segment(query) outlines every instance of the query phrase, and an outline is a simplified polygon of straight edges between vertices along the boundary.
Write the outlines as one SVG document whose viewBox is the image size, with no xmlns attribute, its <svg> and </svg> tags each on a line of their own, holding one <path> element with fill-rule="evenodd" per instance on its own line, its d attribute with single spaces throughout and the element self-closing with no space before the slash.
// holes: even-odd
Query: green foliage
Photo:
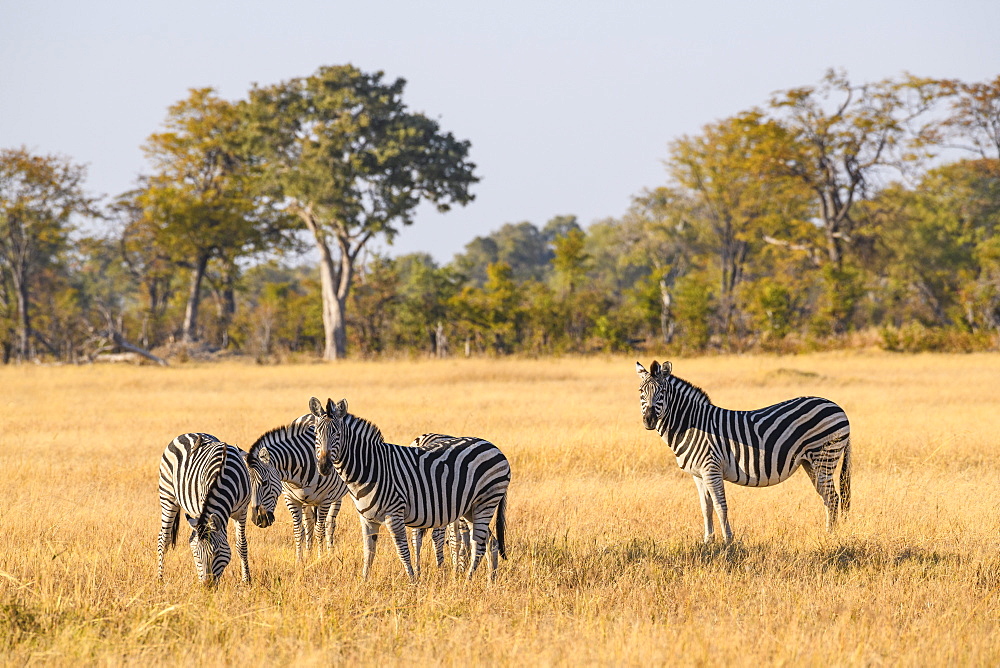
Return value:
<svg viewBox="0 0 1000 668">
<path fill-rule="evenodd" d="M 891 350 L 971 350 L 1000 344 L 1000 146 L 994 135 L 1000 88 L 995 80 L 979 84 L 916 78 L 857 85 L 833 71 L 816 85 L 779 91 L 767 106 L 718 120 L 670 143 L 664 184 L 638 194 L 624 215 L 581 226 L 574 215 L 558 215 L 541 226 L 525 220 L 473 239 L 450 263 L 439 267 L 427 253 L 395 258 L 366 254 L 375 236 L 391 241 L 424 201 L 442 210 L 471 201 L 475 167 L 467 158 L 470 147 L 403 103 L 404 81 L 346 66 L 320 68 L 313 75 L 253 89 L 242 102 L 221 101 L 212 89 L 197 89 L 169 109 L 163 131 L 151 134 L 144 147 L 155 171 L 107 208 L 108 234 L 74 239 L 76 220 L 98 214 L 82 189 L 83 169 L 62 158 L 34 156 L 24 149 L 4 150 L 0 164 L 0 350 L 4 359 L 90 359 L 122 338 L 146 348 L 170 350 L 177 334 L 270 362 L 300 355 L 341 356 L 349 346 L 364 356 L 589 353 L 666 345 L 686 351 L 763 349 L 777 351 L 877 343 Z M 925 168 L 923 158 L 945 145 L 966 148 L 978 157 Z M 319 259 L 319 269 L 293 265 L 306 243 L 303 226 Z M 912 177 L 903 185 L 888 180 L 897 168 Z"/>
<path fill-rule="evenodd" d="M 703 275 L 689 274 L 678 280 L 674 290 L 675 305 L 673 310 L 680 329 L 679 339 L 683 349 L 691 351 L 701 351 L 708 345 L 711 332 L 710 320 L 713 314 L 714 301 L 710 283 Z"/>
<path fill-rule="evenodd" d="M 94 201 L 84 191 L 85 168 L 60 157 L 35 155 L 23 148 L 0 150 L 0 305 L 4 322 L 0 335 L 0 347 L 5 362 L 11 359 L 26 360 L 34 356 L 34 344 L 40 344 L 55 356 L 66 353 L 62 346 L 54 345 L 38 323 L 32 322 L 38 303 L 52 299 L 54 292 L 62 289 L 61 270 L 74 225 L 74 216 L 95 216 Z"/>
<path fill-rule="evenodd" d="M 754 332 L 759 334 L 763 342 L 773 342 L 784 338 L 791 332 L 796 323 L 795 318 L 796 310 L 792 292 L 789 287 L 770 276 L 749 285 L 746 293 L 748 308 L 752 318 Z"/>
<path fill-rule="evenodd" d="M 863 273 L 857 268 L 850 266 L 837 267 L 831 263 L 821 267 L 820 274 L 822 290 L 817 308 L 810 324 L 813 335 L 821 337 L 835 336 L 844 334 L 854 328 L 853 317 L 865 292 Z"/>
<path fill-rule="evenodd" d="M 269 87 L 254 87 L 242 109 L 247 141 L 258 158 L 271 199 L 299 218 L 311 234 L 320 253 L 320 264 L 325 333 L 324 359 L 336 359 L 346 354 L 345 307 L 353 283 L 356 259 L 371 239 L 380 235 L 391 241 L 401 226 L 412 224 L 415 209 L 421 201 L 432 202 L 440 212 L 473 199 L 470 188 L 478 179 L 467 156 L 471 144 L 441 131 L 437 122 L 422 114 L 409 111 L 401 99 L 406 80 L 383 81 L 383 72 L 364 73 L 351 65 L 322 67 L 310 77 L 292 79 Z"/>
</svg>

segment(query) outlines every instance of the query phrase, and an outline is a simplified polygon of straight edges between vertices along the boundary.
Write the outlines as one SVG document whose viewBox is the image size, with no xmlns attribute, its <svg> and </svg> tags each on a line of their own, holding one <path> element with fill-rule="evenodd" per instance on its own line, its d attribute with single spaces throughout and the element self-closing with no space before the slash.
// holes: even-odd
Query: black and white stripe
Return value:
<svg viewBox="0 0 1000 668">
<path fill-rule="evenodd" d="M 640 379 L 640 405 L 645 429 L 657 431 L 672 450 L 680 468 L 694 477 L 704 517 L 706 543 L 714 534 L 712 511 L 713 505 L 728 543 L 732 538 L 724 490 L 724 480 L 746 486 L 769 486 L 787 480 L 800 466 L 806 471 L 827 508 L 827 527 L 832 530 L 840 513 L 849 511 L 851 470 L 850 427 L 846 414 L 835 402 L 817 397 L 798 397 L 768 407 L 747 411 L 735 411 L 714 406 L 705 392 L 672 374 L 672 365 L 668 362 L 661 366 L 655 360 L 648 371 L 637 361 L 636 369 Z M 835 471 L 841 465 L 839 494 L 834 483 Z"/>
<path fill-rule="evenodd" d="M 290 424 L 270 430 L 258 438 L 254 446 L 261 445 L 265 447 L 282 481 L 282 489 L 285 503 L 292 517 L 296 548 L 296 561 L 303 561 L 305 553 L 310 552 L 314 534 L 318 550 L 324 544 L 328 552 L 332 550 L 336 519 L 341 507 L 343 497 L 347 492 L 347 484 L 337 475 L 324 475 L 320 473 L 314 453 L 315 439 L 312 414 L 307 414 L 293 420 Z"/>
<path fill-rule="evenodd" d="M 444 527 L 462 518 L 470 524 L 472 552 L 467 573 L 470 579 L 487 550 L 490 521 L 494 519 L 498 555 L 505 557 L 506 495 L 510 479 L 510 466 L 505 456 L 495 445 L 478 438 L 457 438 L 423 447 L 409 447 L 386 443 L 377 426 L 348 412 L 346 400 L 335 404 L 329 399 L 325 407 L 314 397 L 309 403 L 316 433 L 316 456 L 322 473 L 335 470 L 345 481 L 361 516 L 365 534 L 363 575 L 367 577 L 373 558 L 379 526 L 384 522 L 395 540 L 398 554 L 409 577 L 415 579 L 405 527 L 421 529 Z M 495 577 L 496 563 L 491 563 L 490 578 Z"/>
<path fill-rule="evenodd" d="M 445 528 L 435 528 L 432 532 L 432 540 L 435 550 L 436 565 L 440 568 L 444 562 L 444 546 L 447 541 L 450 551 L 453 571 L 459 572 L 468 568 L 471 548 L 470 526 L 466 520 L 460 518 Z M 408 445 L 426 449 L 473 440 L 475 437 L 460 437 L 428 432 L 417 437 Z M 426 530 L 413 528 L 411 538 L 413 543 L 415 567 L 418 577 L 420 573 L 420 555 L 423 536 Z M 497 564 L 499 550 L 497 542 L 491 529 L 487 538 L 491 564 Z"/>
<path fill-rule="evenodd" d="M 164 552 L 175 545 L 182 511 L 193 530 L 189 539 L 199 579 L 203 583 L 212 584 L 222 575 L 232 556 L 227 537 L 227 525 L 230 517 L 236 521 L 235 542 L 241 561 L 241 575 L 244 582 L 250 582 L 246 534 L 246 519 L 249 508 L 254 523 L 261 527 L 268 527 L 274 522 L 273 514 L 280 488 L 280 480 L 264 449 L 257 446 L 247 453 L 208 434 L 188 433 L 176 437 L 164 450 L 159 469 L 159 496 L 161 511 L 161 524 L 158 540 L 158 578 L 162 580 Z"/>
</svg>

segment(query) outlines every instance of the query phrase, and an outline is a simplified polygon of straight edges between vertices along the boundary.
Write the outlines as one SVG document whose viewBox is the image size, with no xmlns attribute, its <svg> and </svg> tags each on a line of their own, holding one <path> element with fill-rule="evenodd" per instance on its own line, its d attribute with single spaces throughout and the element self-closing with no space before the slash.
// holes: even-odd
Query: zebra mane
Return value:
<svg viewBox="0 0 1000 668">
<path fill-rule="evenodd" d="M 301 426 L 303 418 L 307 417 L 311 418 L 310 414 L 298 418 L 287 424 L 276 427 L 269 430 L 262 434 L 253 444 L 250 448 L 250 452 L 256 447 L 261 444 L 265 446 L 274 439 L 283 440 L 292 436 L 296 433 L 296 428 Z M 311 429 L 311 423 L 304 426 Z"/>
<path fill-rule="evenodd" d="M 666 381 L 672 384 L 675 389 L 691 397 L 697 403 L 704 403 L 710 405 L 714 405 L 706 391 L 690 382 L 671 374 Z"/>
<path fill-rule="evenodd" d="M 384 437 L 379 427 L 369 420 L 353 414 L 348 413 L 344 416 L 345 430 L 358 434 L 364 433 L 366 436 L 371 438 L 377 444 L 385 443 Z"/>
<path fill-rule="evenodd" d="M 198 519 L 198 525 L 200 526 L 207 520 L 208 500 L 217 486 L 225 468 L 229 451 L 229 446 L 225 443 L 221 441 L 215 441 L 213 445 L 222 445 L 222 453 L 218 467 L 210 479 L 206 481 L 205 493 L 202 499 L 202 504 L 201 513 Z"/>
</svg>

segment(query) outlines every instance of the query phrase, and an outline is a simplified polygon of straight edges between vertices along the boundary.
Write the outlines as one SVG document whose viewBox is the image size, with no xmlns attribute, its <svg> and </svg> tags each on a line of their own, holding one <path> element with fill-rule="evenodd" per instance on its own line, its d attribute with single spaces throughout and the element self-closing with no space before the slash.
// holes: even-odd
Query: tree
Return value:
<svg viewBox="0 0 1000 668">
<path fill-rule="evenodd" d="M 853 242 L 856 222 L 852 215 L 854 206 L 859 201 L 874 194 L 880 184 L 879 179 L 887 169 L 901 169 L 912 154 L 908 151 L 909 122 L 931 106 L 931 96 L 917 94 L 914 105 L 905 103 L 905 93 L 921 83 L 913 80 L 901 84 L 885 81 L 874 84 L 852 85 L 844 73 L 829 70 L 819 85 L 791 89 L 775 94 L 769 103 L 779 122 L 794 139 L 782 145 L 783 151 L 773 155 L 773 164 L 780 172 L 800 181 L 814 193 L 818 220 L 825 236 L 827 257 L 839 270 L 844 260 L 845 248 Z"/>
<path fill-rule="evenodd" d="M 479 180 L 473 173 L 475 165 L 467 160 L 470 144 L 441 131 L 437 123 L 422 114 L 409 111 L 401 99 L 406 81 L 383 82 L 383 72 L 365 73 L 352 66 L 321 67 L 313 76 L 289 80 L 266 88 L 253 87 L 245 108 L 254 149 L 262 155 L 272 198 L 300 219 L 312 236 L 319 254 L 325 336 L 324 359 L 339 359 L 346 353 L 345 306 L 353 281 L 357 257 L 371 239 L 382 234 L 391 242 L 401 225 L 412 224 L 415 207 L 422 201 L 430 201 L 443 213 L 456 203 L 463 205 L 474 199 L 468 188 Z"/>
<path fill-rule="evenodd" d="M 940 95 L 950 102 L 950 112 L 941 120 L 933 124 L 936 140 L 943 145 L 973 152 L 983 159 L 1000 159 L 1000 75 L 990 81 L 979 83 L 965 83 L 955 80 L 945 80 L 930 82 L 940 87 Z"/>
<path fill-rule="evenodd" d="M 799 184 L 781 176 L 775 169 L 774 156 L 787 150 L 791 140 L 784 128 L 754 110 L 704 127 L 701 135 L 684 137 L 671 144 L 667 168 L 672 181 L 678 191 L 674 198 L 675 206 L 681 206 L 687 223 L 697 228 L 703 251 L 713 259 L 719 275 L 717 300 L 723 322 L 722 330 L 728 334 L 732 329 L 738 291 L 753 255 L 759 252 L 765 237 L 784 234 L 785 229 L 806 215 L 807 205 Z"/>
<path fill-rule="evenodd" d="M 463 273 L 474 285 L 483 286 L 487 279 L 487 269 L 491 264 L 504 263 L 510 266 L 513 278 L 518 281 L 535 280 L 542 280 L 547 274 L 552 256 L 551 244 L 553 237 L 542 232 L 531 222 L 524 221 L 516 224 L 507 223 L 486 237 L 477 237 L 467 244 L 463 253 L 456 256 L 454 263 L 458 272 Z"/>
<path fill-rule="evenodd" d="M 136 221 L 151 225 L 157 249 L 168 254 L 172 262 L 191 271 L 185 312 L 181 333 L 184 342 L 195 341 L 203 282 L 211 259 L 221 261 L 228 306 L 225 318 L 230 320 L 234 306 L 232 295 L 237 259 L 246 253 L 264 249 L 277 241 L 288 224 L 281 214 L 261 203 L 255 188 L 255 164 L 240 144 L 241 118 L 235 105 L 219 98 L 211 88 L 191 89 L 189 97 L 169 107 L 165 132 L 152 134 L 143 149 L 157 172 L 148 179 L 138 199 L 146 214 Z"/>
<path fill-rule="evenodd" d="M 144 347 L 149 348 L 162 342 L 166 327 L 167 309 L 177 289 L 175 278 L 175 265 L 158 227 L 143 204 L 143 188 L 120 194 L 108 209 L 109 216 L 114 228 L 112 233 L 118 241 L 118 251 L 131 282 L 136 285 L 140 295 L 141 322 L 138 335 L 140 344 Z"/>
<path fill-rule="evenodd" d="M 33 284 L 36 278 L 45 267 L 57 261 L 61 253 L 66 250 L 75 215 L 96 215 L 93 199 L 83 191 L 85 168 L 61 157 L 34 155 L 23 148 L 0 150 L 0 255 L 3 281 L 9 284 L 16 314 L 16 320 L 12 354 L 19 362 L 31 356 L 30 340 L 40 336 L 32 327 Z"/>
</svg>

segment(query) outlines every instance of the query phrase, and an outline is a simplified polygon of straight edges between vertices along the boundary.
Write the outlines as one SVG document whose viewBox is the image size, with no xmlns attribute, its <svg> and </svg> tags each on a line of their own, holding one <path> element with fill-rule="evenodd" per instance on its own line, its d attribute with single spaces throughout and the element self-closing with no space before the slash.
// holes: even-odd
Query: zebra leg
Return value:
<svg viewBox="0 0 1000 668">
<path fill-rule="evenodd" d="M 490 534 L 489 523 L 496 505 L 490 507 L 477 509 L 473 521 L 471 522 L 470 537 L 470 551 L 469 558 L 468 579 L 471 579 L 482 558 L 485 554 L 487 549 L 487 541 Z"/>
<path fill-rule="evenodd" d="M 490 581 L 495 581 L 499 562 L 499 543 L 490 530 L 487 541 L 487 558 L 490 569 L 489 577 Z"/>
<path fill-rule="evenodd" d="M 416 582 L 416 577 L 411 562 L 410 551 L 407 538 L 407 529 L 400 515 L 390 514 L 385 517 L 385 523 L 395 541 L 399 558 L 403 565 L 408 576 L 412 582 Z"/>
<path fill-rule="evenodd" d="M 704 522 L 704 542 L 708 543 L 714 538 L 713 505 L 710 493 L 704 481 L 700 477 L 692 476 L 697 489 Z"/>
<path fill-rule="evenodd" d="M 453 566 L 457 573 L 468 568 L 471 549 L 471 527 L 467 520 L 460 518 L 448 527 L 452 537 L 452 548 Z"/>
<path fill-rule="evenodd" d="M 720 469 L 713 467 L 701 472 L 703 483 L 708 491 L 716 513 L 719 519 L 719 523 L 722 529 L 726 545 L 732 542 L 733 534 L 728 519 L 727 503 L 726 502 L 724 488 L 724 481 Z"/>
<path fill-rule="evenodd" d="M 316 535 L 317 521 L 317 508 L 313 505 L 303 505 L 304 544 L 305 553 L 311 553 L 313 548 L 313 540 Z"/>
<path fill-rule="evenodd" d="M 817 467 L 816 484 L 827 511 L 827 530 L 832 531 L 836 524 L 839 518 L 840 497 L 835 486 L 834 477 L 836 461 L 824 461 L 821 466 Z"/>
<path fill-rule="evenodd" d="M 834 484 L 834 472 L 836 465 L 836 459 L 831 463 L 830 458 L 825 451 L 821 451 L 819 462 L 808 459 L 803 460 L 802 466 L 806 471 L 818 493 L 822 499 L 827 512 L 827 530 L 831 532 L 838 519 L 840 499 Z"/>
<path fill-rule="evenodd" d="M 305 539 L 305 529 L 303 521 L 303 509 L 302 504 L 293 499 L 287 493 L 284 498 L 286 506 L 292 518 L 293 524 L 293 530 L 296 546 L 296 561 L 300 564 L 304 561 L 303 546 Z"/>
<path fill-rule="evenodd" d="M 315 523 L 313 533 L 317 554 L 319 556 L 323 555 L 323 550 L 327 527 L 327 516 L 329 509 L 329 502 L 323 501 L 316 506 L 312 507 L 315 513 Z"/>
<path fill-rule="evenodd" d="M 157 579 L 163 581 L 164 555 L 166 550 L 175 546 L 179 525 L 180 506 L 168 499 L 161 498 L 161 523 L 157 546 L 158 565 L 157 572 Z"/>
<path fill-rule="evenodd" d="M 444 545 L 446 541 L 446 533 L 448 529 L 447 527 L 439 527 L 432 530 L 432 541 L 434 545 L 435 551 L 436 564 L 439 569 L 444 565 Z"/>
<path fill-rule="evenodd" d="M 419 579 L 421 572 L 420 558 L 421 556 L 422 544 L 426 529 L 422 528 L 410 528 L 409 531 L 413 547 L 413 553 L 412 557 L 413 565 L 416 575 Z"/>
<path fill-rule="evenodd" d="M 371 565 L 374 559 L 379 529 L 381 525 L 379 522 L 366 519 L 364 516 L 359 515 L 361 526 L 363 542 L 363 550 L 364 554 L 362 575 L 363 579 L 367 579 Z"/>
<path fill-rule="evenodd" d="M 241 565 L 241 575 L 242 581 L 246 584 L 251 584 L 251 578 L 248 559 L 248 546 L 246 532 L 246 513 L 244 512 L 242 516 L 235 518 L 235 542 Z"/>
<path fill-rule="evenodd" d="M 331 502 L 326 512 L 326 517 L 325 528 L 323 538 L 327 553 L 332 554 L 334 539 L 334 533 L 336 526 L 336 520 L 341 508 L 343 496 Z"/>
</svg>

